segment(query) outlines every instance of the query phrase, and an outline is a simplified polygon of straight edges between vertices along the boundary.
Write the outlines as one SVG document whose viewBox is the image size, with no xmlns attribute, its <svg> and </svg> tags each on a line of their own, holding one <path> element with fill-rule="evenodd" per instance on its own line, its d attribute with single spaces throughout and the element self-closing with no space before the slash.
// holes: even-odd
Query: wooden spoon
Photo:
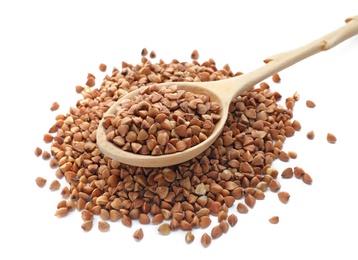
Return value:
<svg viewBox="0 0 358 260">
<path fill-rule="evenodd" d="M 322 51 L 328 50 L 358 33 L 358 16 L 345 19 L 345 25 L 330 33 L 316 40 L 296 49 L 273 56 L 265 60 L 265 65 L 249 73 L 223 80 L 207 82 L 170 82 L 158 84 L 158 86 L 164 86 L 176 85 L 181 89 L 195 93 L 199 93 L 206 92 L 210 94 L 212 101 L 218 101 L 221 105 L 220 114 L 221 118 L 210 136 L 204 141 L 192 147 L 181 152 L 177 152 L 172 154 L 155 156 L 149 155 L 142 155 L 124 151 L 111 142 L 107 141 L 106 136 L 106 130 L 100 122 L 97 132 L 97 144 L 102 153 L 115 160 L 129 165 L 145 167 L 161 167 L 178 164 L 190 160 L 206 150 L 220 135 L 228 117 L 228 110 L 230 102 L 247 89 L 278 72 L 306 58 Z M 132 99 L 139 94 L 139 90 L 135 90 L 125 95 L 109 108 L 103 118 L 116 114 L 116 108 L 123 99 Z"/>
</svg>

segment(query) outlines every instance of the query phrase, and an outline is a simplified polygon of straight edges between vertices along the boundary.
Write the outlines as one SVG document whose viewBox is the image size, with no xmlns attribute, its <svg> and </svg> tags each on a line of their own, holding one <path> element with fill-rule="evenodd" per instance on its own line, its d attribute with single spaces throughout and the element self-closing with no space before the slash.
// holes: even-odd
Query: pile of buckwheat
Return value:
<svg viewBox="0 0 358 260">
<path fill-rule="evenodd" d="M 96 130 L 105 112 L 124 94 L 141 87 L 163 82 L 194 81 L 214 81 L 240 75 L 240 72 L 234 73 L 227 64 L 221 69 L 217 69 L 214 59 L 210 59 L 200 64 L 197 60 L 199 55 L 196 50 L 192 53 L 190 62 L 181 62 L 175 59 L 168 64 L 161 60 L 157 63 L 152 63 L 147 57 L 148 51 L 143 48 L 141 62 L 135 66 L 122 61 L 122 69 L 113 68 L 111 74 L 106 75 L 98 88 L 94 87 L 98 81 L 94 75 L 89 72 L 85 86 L 76 86 L 76 92 L 82 94 L 82 98 L 65 114 L 58 114 L 44 137 L 44 142 L 50 144 L 50 152 L 39 147 L 35 148 L 35 155 L 49 161 L 49 166 L 55 170 L 55 178 L 49 185 L 50 190 L 60 192 L 61 199 L 57 206 L 56 217 L 63 217 L 72 212 L 80 212 L 83 220 L 82 228 L 86 233 L 92 229 L 95 217 L 99 218 L 98 225 L 99 231 L 108 231 L 112 222 L 120 222 L 129 228 L 134 220 L 144 225 L 149 224 L 158 225 L 158 233 L 164 236 L 177 229 L 184 231 L 183 241 L 190 244 L 195 238 L 193 229 L 203 229 L 200 239 L 202 246 L 207 247 L 215 239 L 221 236 L 237 223 L 237 215 L 233 213 L 229 214 L 229 209 L 235 205 L 238 214 L 247 212 L 255 206 L 256 200 L 263 200 L 267 191 L 277 193 L 278 199 L 283 203 L 287 203 L 290 197 L 289 193 L 281 190 L 277 177 L 290 178 L 294 176 L 307 184 L 312 184 L 312 177 L 300 167 L 288 167 L 280 173 L 272 165 L 275 160 L 288 161 L 297 157 L 295 152 L 282 150 L 285 140 L 301 129 L 300 123 L 293 119 L 293 106 L 300 96 L 296 93 L 285 100 L 285 107 L 277 103 L 282 97 L 278 92 L 272 91 L 267 83 L 263 82 L 251 88 L 231 102 L 228 119 L 221 135 L 208 149 L 197 157 L 180 164 L 161 168 L 150 168 L 136 167 L 117 162 L 103 155 L 96 144 Z M 138 241 L 144 238 L 144 230 L 140 228 L 133 232 L 133 238 Z M 47 178 L 38 176 L 36 182 L 41 188 L 47 184 Z M 272 216 L 268 222 L 274 224 L 279 222 L 279 216 Z M 142 131 L 138 126 L 128 129 L 137 135 Z M 108 67 L 104 64 L 99 65 L 100 72 L 105 72 Z M 218 223 L 207 231 L 215 216 Z M 60 106 L 56 101 L 50 109 L 54 111 Z M 61 187 L 59 179 L 64 179 L 68 185 Z M 335 142 L 335 137 L 330 133 L 330 142 Z M 274 82 L 279 81 L 279 76 L 274 75 Z M 152 50 L 150 58 L 157 57 Z"/>
</svg>

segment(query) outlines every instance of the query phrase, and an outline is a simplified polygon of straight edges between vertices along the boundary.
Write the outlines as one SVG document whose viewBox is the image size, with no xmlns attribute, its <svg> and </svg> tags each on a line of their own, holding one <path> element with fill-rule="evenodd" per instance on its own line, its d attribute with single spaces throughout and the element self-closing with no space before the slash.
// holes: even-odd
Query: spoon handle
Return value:
<svg viewBox="0 0 358 260">
<path fill-rule="evenodd" d="M 230 101 L 244 91 L 276 73 L 277 73 L 304 59 L 320 52 L 328 50 L 349 38 L 350 38 L 358 34 L 358 15 L 345 19 L 345 25 L 326 35 L 296 49 L 274 55 L 264 60 L 265 65 L 251 72 L 243 74 L 242 75 L 225 80 L 225 84 L 220 84 L 220 91 L 227 91 L 227 93 L 234 93 L 229 99 Z"/>
</svg>

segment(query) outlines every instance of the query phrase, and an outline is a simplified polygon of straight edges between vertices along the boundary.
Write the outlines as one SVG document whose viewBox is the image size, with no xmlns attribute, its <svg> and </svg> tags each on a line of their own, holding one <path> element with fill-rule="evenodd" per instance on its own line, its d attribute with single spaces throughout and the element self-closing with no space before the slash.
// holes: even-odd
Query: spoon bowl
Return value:
<svg viewBox="0 0 358 260">
<path fill-rule="evenodd" d="M 206 140 L 190 148 L 180 152 L 155 156 L 151 155 L 143 155 L 125 151 L 106 139 L 106 128 L 100 123 L 97 130 L 97 144 L 102 153 L 116 161 L 130 165 L 144 167 L 162 167 L 179 164 L 189 160 L 204 152 L 220 135 L 228 117 L 230 102 L 249 88 L 255 85 L 263 80 L 304 59 L 322 51 L 328 50 L 358 33 L 358 15 L 345 20 L 346 24 L 338 29 L 299 48 L 272 56 L 264 60 L 266 64 L 251 72 L 223 80 L 206 82 L 169 82 L 158 84 L 159 87 L 168 87 L 175 84 L 179 89 L 194 93 L 201 93 L 205 92 L 210 95 L 211 101 L 217 101 L 220 105 L 219 114 L 221 118 L 216 124 L 214 130 Z M 139 89 L 125 95 L 109 108 L 102 120 L 110 116 L 115 115 L 119 103 L 126 99 L 132 99 L 141 94 Z"/>
<path fill-rule="evenodd" d="M 220 109 L 219 111 L 220 119 L 216 124 L 213 133 L 203 142 L 181 152 L 177 152 L 172 154 L 167 154 L 158 156 L 146 155 L 140 155 L 125 151 L 106 139 L 106 130 L 102 124 L 100 124 L 97 130 L 97 142 L 101 151 L 109 157 L 120 162 L 124 162 L 130 165 L 146 167 L 156 167 L 173 165 L 187 161 L 189 158 L 193 158 L 206 150 L 219 136 L 226 122 L 228 111 L 228 99 L 223 99 L 216 93 L 220 87 L 222 82 L 227 82 L 224 80 L 219 84 L 215 85 L 210 82 L 200 82 L 196 83 L 184 82 L 174 82 L 158 84 L 159 87 L 168 87 L 172 85 L 177 85 L 178 90 L 182 89 L 197 94 L 205 92 L 209 94 L 211 101 L 217 101 L 220 105 Z M 125 99 L 131 99 L 140 94 L 138 89 L 127 94 L 121 98 L 109 108 L 104 117 L 115 114 L 117 106 Z M 212 84 L 214 88 L 209 88 Z"/>
</svg>

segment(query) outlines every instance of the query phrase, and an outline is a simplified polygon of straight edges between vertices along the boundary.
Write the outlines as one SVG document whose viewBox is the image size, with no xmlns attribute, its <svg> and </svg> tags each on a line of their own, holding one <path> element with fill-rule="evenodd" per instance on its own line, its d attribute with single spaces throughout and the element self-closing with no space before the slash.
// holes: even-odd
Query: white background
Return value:
<svg viewBox="0 0 358 260">
<path fill-rule="evenodd" d="M 259 1 L 156 1 L 0 1 L 0 93 L 1 129 L 0 160 L 1 164 L 0 259 L 19 259 L 22 255 L 29 259 L 119 259 L 124 257 L 134 259 L 182 258 L 191 259 L 222 259 L 231 258 L 246 259 L 357 259 L 357 186 L 358 180 L 356 147 L 358 143 L 356 133 L 358 75 L 357 71 L 358 37 L 354 37 L 324 53 L 320 53 L 281 72 L 282 83 L 274 84 L 268 79 L 272 89 L 281 93 L 284 99 L 297 91 L 302 96 L 294 109 L 294 118 L 301 122 L 302 130 L 286 141 L 284 149 L 298 152 L 298 158 L 287 163 L 274 163 L 278 170 L 299 165 L 313 177 L 313 185 L 307 185 L 295 178 L 281 181 L 282 189 L 292 194 L 287 206 L 278 201 L 277 195 L 268 191 L 265 200 L 261 201 L 246 215 L 238 215 L 239 220 L 237 225 L 207 248 L 201 246 L 200 237 L 204 230 L 195 230 L 196 240 L 188 246 L 184 241 L 184 232 L 179 231 L 167 236 L 160 236 L 155 225 L 144 226 L 144 240 L 135 243 L 131 235 L 139 225 L 127 228 L 118 223 L 111 223 L 111 230 L 106 233 L 99 232 L 96 225 L 98 218 L 92 231 L 84 233 L 80 227 L 82 220 L 78 211 L 61 220 L 54 216 L 57 202 L 61 200 L 59 192 L 50 192 L 47 186 L 41 189 L 35 185 L 36 176 L 45 176 L 49 183 L 56 177 L 47 162 L 34 156 L 34 149 L 38 146 L 44 149 L 48 148 L 42 140 L 43 135 L 55 121 L 55 116 L 68 111 L 82 97 L 75 93 L 75 85 L 85 85 L 87 73 L 92 73 L 100 80 L 105 74 L 98 71 L 98 64 L 107 63 L 109 73 L 114 66 L 121 68 L 122 61 L 135 64 L 140 62 L 140 53 L 144 47 L 157 53 L 157 58 L 169 62 L 175 58 L 181 61 L 190 61 L 190 54 L 196 48 L 200 53 L 199 63 L 213 57 L 219 69 L 228 63 L 233 71 L 248 72 L 262 65 L 262 60 L 274 54 L 300 46 L 344 25 L 344 19 L 358 14 L 358 1 L 281 1 L 277 0 Z M 329 144 L 325 139 L 328 132 L 334 133 L 338 140 L 336 144 Z M 274 215 L 281 217 L 277 225 L 269 224 L 268 219 Z M 54 100 L 60 104 L 60 109 L 53 113 L 49 109 Z M 317 138 L 308 141 L 305 133 L 313 129 Z M 316 108 L 310 109 L 304 105 L 309 98 L 317 104 Z"/>
</svg>

